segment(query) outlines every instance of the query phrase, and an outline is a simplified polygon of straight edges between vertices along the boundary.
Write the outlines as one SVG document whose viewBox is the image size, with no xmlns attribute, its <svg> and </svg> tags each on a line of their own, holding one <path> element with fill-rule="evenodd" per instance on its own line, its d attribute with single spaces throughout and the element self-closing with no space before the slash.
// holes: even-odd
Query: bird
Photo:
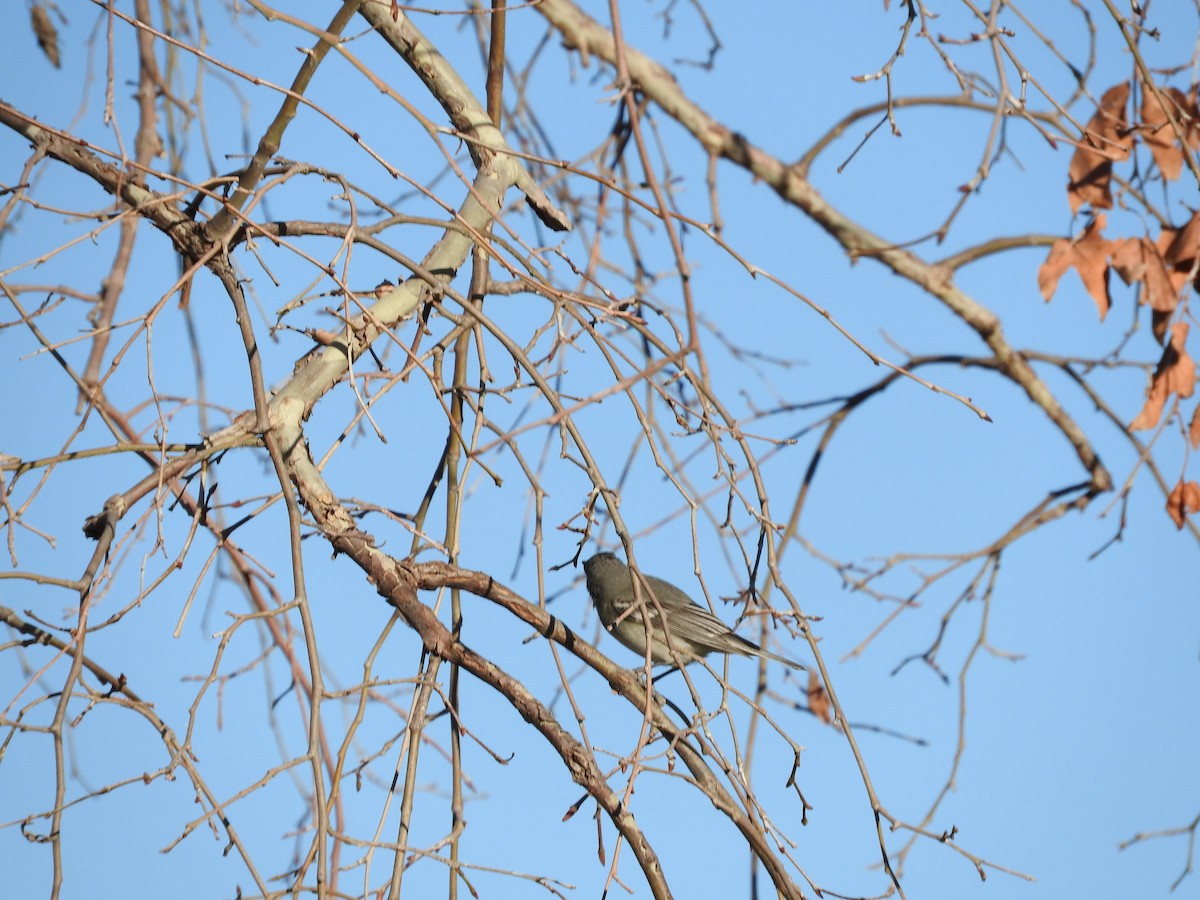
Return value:
<svg viewBox="0 0 1200 900">
<path fill-rule="evenodd" d="M 686 665 L 713 652 L 758 657 L 779 662 L 796 669 L 804 669 L 803 664 L 766 650 L 738 635 L 710 611 L 694 602 L 684 591 L 664 580 L 646 575 L 640 592 L 641 604 L 636 602 L 631 570 L 611 552 L 600 552 L 584 562 L 587 589 L 603 626 L 620 642 L 645 660 L 648 642 L 652 664 Z M 666 628 L 662 623 L 662 614 L 666 615 Z"/>
</svg>

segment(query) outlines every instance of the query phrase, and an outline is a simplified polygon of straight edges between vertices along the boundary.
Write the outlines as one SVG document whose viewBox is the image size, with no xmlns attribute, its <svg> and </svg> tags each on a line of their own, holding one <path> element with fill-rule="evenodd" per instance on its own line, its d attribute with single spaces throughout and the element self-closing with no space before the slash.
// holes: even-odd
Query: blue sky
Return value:
<svg viewBox="0 0 1200 900">
<path fill-rule="evenodd" d="M 1193 584 L 1195 541 L 1167 520 L 1158 488 L 1139 470 L 1126 508 L 1105 496 L 1006 550 L 986 616 L 989 646 L 968 669 L 965 745 L 954 786 L 929 829 L 956 829 L 960 847 L 1037 881 L 989 870 L 986 884 L 953 849 L 921 839 L 907 858 L 902 880 L 909 898 L 1026 898 L 1164 896 L 1186 862 L 1182 837 L 1116 849 L 1135 833 L 1182 825 L 1196 816 L 1200 618 Z M 1064 440 L 1016 388 L 988 373 L 942 365 L 919 373 L 987 409 L 991 424 L 953 400 L 902 380 L 854 414 L 825 454 L 800 528 L 807 545 L 827 557 L 869 565 L 891 555 L 964 553 L 994 539 L 1044 496 L 1083 477 Z M 939 621 L 979 566 L 949 575 L 921 594 L 920 605 L 851 657 L 893 608 L 846 588 L 829 564 L 796 544 L 781 561 L 784 577 L 809 616 L 884 806 L 916 823 L 947 781 L 955 755 L 960 673 L 986 610 L 977 600 L 955 613 L 939 658 L 949 684 L 918 662 L 893 670 L 934 641 Z M 894 48 L 903 14 L 878 4 L 754 4 L 707 9 L 723 44 L 713 71 L 675 66 L 682 88 L 717 118 L 784 160 L 799 156 L 851 107 L 883 99 L 883 83 L 851 80 L 879 68 Z M 549 874 L 573 885 L 567 896 L 598 896 L 609 868 L 597 860 L 592 805 L 558 823 L 580 792 L 548 749 L 482 685 L 465 680 L 464 721 L 507 765 L 466 741 L 469 785 L 463 858 L 485 866 Z M 868 260 L 852 265 L 826 235 L 730 164 L 718 166 L 725 239 L 755 264 L 795 286 L 873 350 L 899 363 L 906 352 L 982 354 L 978 340 L 932 301 Z M 848 395 L 884 374 L 811 310 L 692 231 L 684 236 L 698 309 L 731 342 L 793 365 L 760 364 L 761 380 L 707 338 L 715 378 L 739 411 Z M 251 883 L 241 865 L 205 827 L 162 855 L 198 811 L 185 778 L 130 786 L 72 808 L 65 821 L 66 897 L 141 896 L 170 884 L 177 897 L 231 896 Z M 866 125 L 858 122 L 818 160 L 812 180 L 833 205 L 899 243 L 940 226 L 980 160 L 989 120 L 978 111 L 931 109 L 900 111 L 901 138 L 880 131 L 838 175 Z M 798 781 L 813 809 L 802 826 L 785 745 L 764 733 L 753 755 L 754 786 L 809 878 L 844 896 L 882 893 L 872 815 L 844 738 L 782 702 L 767 708 L 805 751 Z M 87 646 L 181 730 L 230 614 L 248 611 L 244 592 L 202 568 L 212 544 L 197 543 L 180 572 Z M 1047 305 L 1036 290 L 1044 247 L 995 256 L 961 271 L 958 284 L 999 315 L 1014 345 L 1064 355 L 1099 356 L 1117 345 L 1133 317 L 1133 292 L 1114 284 L 1115 308 L 1103 324 L 1074 274 Z M 300 750 L 302 719 L 282 666 L 259 667 L 209 692 L 197 716 L 197 752 L 217 796 L 230 797 Z M 416 377 L 372 410 L 388 442 L 355 433 L 325 470 L 336 493 L 411 512 L 441 449 L 445 425 L 429 384 Z M 1069 153 L 1010 121 L 1010 148 L 940 247 L 923 242 L 915 251 L 934 260 L 996 235 L 1075 232 L 1064 190 Z M 749 895 L 747 855 L 726 823 L 699 830 L 712 811 L 675 778 L 642 774 L 633 806 L 679 897 Z M 105 22 L 96 6 L 64 5 L 64 69 L 52 71 L 29 40 L 15 40 L 3 99 L 108 148 L 116 139 L 102 127 L 103 41 L 82 99 L 86 36 Z M 57 453 L 74 431 L 74 389 L 23 328 L 0 329 L 0 369 L 11 388 L 0 400 L 0 451 L 29 459 Z M 18 569 L 79 574 L 91 551 L 79 523 L 145 472 L 140 462 L 105 459 L 60 466 L 36 498 L 27 519 L 58 537 L 54 547 L 22 532 Z M 354 685 L 389 612 L 358 571 L 316 538 L 304 542 L 309 589 L 331 687 Z M 461 559 L 538 600 L 528 495 L 512 456 L 494 452 L 482 460 L 506 478 L 503 489 L 472 469 Z M 527 87 L 558 158 L 577 159 L 602 140 L 613 119 L 611 71 L 566 60 L 552 40 Z M 620 505 L 644 568 L 700 595 L 687 507 L 640 448 Z M 46 894 L 50 854 L 10 824 L 54 796 L 49 738 L 18 735 L 0 764 L 0 858 L 9 859 L 14 897 Z M 172 299 L 108 386 L 116 403 L 131 406 L 145 397 L 148 372 L 172 414 L 169 439 L 188 442 L 203 429 L 194 409 L 169 400 L 195 392 L 186 318 Z M 309 95 L 339 113 L 377 151 L 418 180 L 439 170 L 427 138 L 392 104 L 332 58 Z M 71 732 L 72 795 L 162 766 L 162 747 L 142 720 L 102 705 Z M 467 642 L 520 676 L 569 725 L 575 721 L 547 646 L 484 601 L 468 598 Z M 251 404 L 232 313 L 214 280 L 202 279 L 190 304 L 216 423 Z M 305 845 L 300 769 L 231 807 L 233 820 L 273 876 Z M 435 215 L 317 115 L 302 110 L 281 154 L 344 171 L 412 214 Z M 251 42 L 229 27 L 224 10 L 204 7 L 214 52 L 268 80 L 288 82 L 309 37 L 245 14 Z M 586 496 L 586 478 L 560 458 L 557 433 L 528 432 L 520 447 L 546 480 L 545 561 L 554 566 L 574 554 L 574 536 L 562 529 Z M 136 509 L 140 537 L 93 615 L 114 614 L 180 553 L 189 523 L 176 511 L 158 520 Z M 640 719 L 596 675 L 567 661 L 565 668 L 602 766 L 636 748 Z M 799 438 L 763 465 L 776 519 L 785 519 L 828 407 L 755 421 L 762 434 Z M 246 121 L 223 76 L 207 72 L 203 90 L 214 152 L 237 154 L 274 111 L 278 96 L 242 83 Z M 278 309 L 317 277 L 314 269 L 260 242 L 261 264 L 241 250 L 261 338 Z M 679 8 L 665 40 L 655 6 L 623 6 L 627 39 L 664 63 L 708 52 L 693 13 Z M 110 261 L 115 230 L 5 279 L 92 289 Z M 577 416 L 609 478 L 615 482 L 639 433 L 627 406 L 612 397 Z M 1119 486 L 1137 464 L 1129 444 L 1060 373 L 1038 369 L 1097 445 Z M 66 215 L 25 213 L 0 241 L 1 271 L 89 230 Z M 438 841 L 448 824 L 444 726 L 423 754 L 414 846 Z M 140 239 L 121 320 L 144 313 L 178 276 L 164 240 L 148 231 Z M 551 612 L 625 665 L 635 660 L 598 630 L 576 571 L 543 572 Z M 345 797 L 355 834 L 394 834 L 395 810 L 383 802 L 399 741 Z M 706 222 L 705 160 L 659 112 L 682 210 Z M 243 450 L 217 467 L 222 499 L 257 498 L 222 514 L 235 521 L 272 489 L 266 458 Z M 702 514 L 694 532 L 710 597 L 730 596 L 745 585 L 725 542 Z M 1186 62 L 1196 31 L 1195 12 L 1164 4 L 1151 9 L 1163 36 L 1144 47 L 1156 67 Z M 898 95 L 949 93 L 954 84 L 928 46 L 913 38 L 894 72 Z M 0 695 L 11 714 L 61 680 L 62 665 L 21 693 L 46 655 L 0 653 Z M 290 597 L 279 504 L 236 533 Z M 339 188 L 312 176 L 268 195 L 265 218 L 327 215 Z M 0 604 L 69 625 L 74 597 L 54 588 L 0 580 Z M 419 24 L 477 86 L 480 60 L 459 17 L 418 17 Z M 100 210 L 105 199 L 80 177 L 46 165 L 36 190 L 44 204 Z M 1100 6 L 1088 4 L 1099 28 L 1094 94 L 1129 76 L 1130 64 Z M 681 297 L 660 230 L 640 231 L 656 301 L 678 311 Z M 314 454 L 322 455 L 356 410 L 344 386 L 325 398 L 308 426 Z M 366 36 L 353 48 L 429 116 L 440 116 L 413 76 Z M 261 342 L 268 382 L 280 385 L 311 342 L 290 331 Z M 1072 61 L 1085 55 L 1071 4 L 1050 3 L 1037 20 Z M 397 625 L 373 674 L 386 680 L 411 677 L 420 644 Z M 1146 383 L 1142 370 L 1117 370 L 1098 379 L 1127 422 L 1138 412 Z M 521 334 L 546 320 L 545 304 L 522 295 L 488 302 L 489 314 Z M 400 734 L 401 720 L 383 705 L 371 707 L 351 760 Z M 1018 28 L 1023 61 L 1056 93 L 1070 90 L 1070 76 Z M 562 362 L 570 390 L 594 390 L 605 374 L 592 355 L 566 353 Z M 252 664 L 262 648 L 252 622 L 231 638 L 221 671 Z M 913 560 L 879 582 L 881 590 L 905 597 L 937 562 Z M 397 274 L 396 266 L 356 250 L 350 280 L 360 289 Z M 488 896 L 546 896 L 532 883 L 479 872 L 472 879 Z M 510 18 L 514 59 L 543 35 L 544 20 L 525 9 Z M 444 892 L 444 868 L 418 864 L 405 882 L 414 897 Z M 4 184 L 16 182 L 28 143 L 0 132 Z M 586 228 L 564 239 L 538 231 L 516 216 L 522 235 L 582 257 Z M 45 321 L 57 341 L 76 337 L 84 319 L 70 304 Z M 398 557 L 407 554 L 408 533 L 375 517 L 364 521 Z M 419 258 L 437 232 L 417 225 L 395 232 L 404 252 Z M 1187 465 L 1171 430 L 1157 444 L 1168 479 Z M 648 895 L 627 847 L 616 867 L 635 897 Z M 949 48 L 963 67 L 986 71 L 991 55 L 984 47 Z M 701 453 L 684 468 L 698 490 L 710 487 L 713 462 Z M 1158 354 L 1144 321 L 1127 355 L 1153 364 Z M 1176 212 L 1199 201 L 1185 178 L 1160 205 Z M 945 8 L 935 28 L 952 36 L 970 31 L 959 8 Z M 133 139 L 128 84 L 117 81 L 122 138 Z M 187 175 L 208 175 L 198 133 L 192 132 Z M 803 683 L 770 671 L 779 695 L 803 701 Z M 323 24 L 333 8 L 311 1 L 289 9 Z M 528 393 L 515 391 L 511 410 L 492 402 L 498 421 L 515 421 Z M 74 449 L 110 440 L 93 417 Z M 24 8 L 1 13 L 12 34 L 25 35 Z M 292 321 L 323 328 L 320 300 Z M 753 685 L 752 662 L 734 660 L 734 681 Z M 710 677 L 694 674 L 708 706 L 720 699 Z M 491 344 L 489 361 L 502 382 L 512 369 Z M 171 637 L 196 581 L 200 584 L 178 640 Z M 396 683 L 381 690 L 404 707 L 411 688 Z M 1141 228 L 1137 215 L 1113 215 L 1113 230 Z M 677 675 L 663 689 L 676 700 L 688 696 Z M 331 702 L 325 714 L 336 729 L 348 713 Z M 364 875 L 356 868 L 340 886 L 360 892 Z M 305 248 L 328 259 L 335 245 L 313 240 Z M 63 351 L 78 366 L 87 352 L 82 341 Z M 460 188 L 444 180 L 438 190 L 454 203 Z M 376 884 L 389 863 L 377 857 L 369 879 Z M 135 420 L 152 428 L 154 409 L 139 409 Z M 671 445 L 684 457 L 696 448 L 682 437 Z M 1175 893 L 1196 895 L 1195 875 Z M 811 663 L 805 647 L 782 648 Z"/>
</svg>

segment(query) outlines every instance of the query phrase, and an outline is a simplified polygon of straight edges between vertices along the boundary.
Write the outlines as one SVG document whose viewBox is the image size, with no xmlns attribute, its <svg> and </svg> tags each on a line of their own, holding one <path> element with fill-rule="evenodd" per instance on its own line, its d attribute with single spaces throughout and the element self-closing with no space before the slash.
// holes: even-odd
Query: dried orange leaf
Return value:
<svg viewBox="0 0 1200 900">
<path fill-rule="evenodd" d="M 1128 238 L 1112 242 L 1111 263 L 1113 269 L 1127 285 L 1144 280 L 1148 263 L 1142 238 Z"/>
<path fill-rule="evenodd" d="M 1167 397 L 1165 392 L 1157 390 L 1158 382 L 1154 381 L 1148 396 L 1140 412 L 1130 424 L 1129 430 L 1134 431 L 1147 429 L 1155 427 L 1161 417 Z"/>
<path fill-rule="evenodd" d="M 1038 282 L 1042 295 L 1047 301 L 1051 299 L 1063 274 L 1070 268 L 1075 268 L 1082 280 L 1086 289 L 1097 305 L 1102 320 L 1105 316 L 1111 304 L 1108 286 L 1108 258 L 1113 245 L 1101 234 L 1107 220 L 1103 214 L 1098 214 L 1088 225 L 1080 236 L 1074 240 L 1061 239 L 1053 244 L 1046 260 L 1039 269 Z"/>
<path fill-rule="evenodd" d="M 1193 414 L 1189 427 L 1188 435 L 1189 441 L 1193 449 L 1200 449 L 1200 404 L 1198 404 Z"/>
<path fill-rule="evenodd" d="M 1200 484 L 1194 481 L 1184 482 L 1180 480 L 1168 497 L 1166 506 L 1168 513 L 1178 528 L 1182 529 L 1188 513 L 1200 510 Z"/>
<path fill-rule="evenodd" d="M 1103 96 L 1097 111 L 1089 122 L 1082 139 L 1077 146 L 1069 167 L 1068 199 L 1073 213 L 1087 203 L 1094 209 L 1107 209 L 1113 206 L 1110 186 L 1113 160 L 1125 160 L 1132 147 L 1132 137 L 1126 116 L 1126 108 L 1130 91 L 1130 82 L 1124 82 L 1109 89 Z"/>
<path fill-rule="evenodd" d="M 1130 82 L 1123 82 L 1107 90 L 1103 96 L 1097 112 L 1089 123 L 1088 130 L 1099 135 L 1115 159 L 1122 160 L 1127 158 L 1133 147 L 1133 138 L 1126 115 L 1126 109 L 1130 92 Z"/>
<path fill-rule="evenodd" d="M 1130 431 L 1152 428 L 1157 425 L 1169 396 L 1174 393 L 1183 398 L 1191 397 L 1195 386 L 1195 364 L 1186 351 L 1186 339 L 1189 328 L 1188 323 L 1178 322 L 1172 326 L 1170 342 L 1166 347 L 1154 374 L 1145 404 L 1129 427 Z"/>
<path fill-rule="evenodd" d="M 1179 298 L 1179 289 L 1174 282 L 1172 275 L 1159 258 L 1156 265 L 1149 266 L 1139 301 L 1150 306 L 1156 313 L 1172 314 L 1178 306 Z"/>
<path fill-rule="evenodd" d="M 1062 275 L 1070 268 L 1072 260 L 1072 243 L 1068 238 L 1055 240 L 1045 261 L 1038 270 L 1038 281 L 1039 289 L 1044 299 L 1048 302 L 1052 299 Z"/>
</svg>

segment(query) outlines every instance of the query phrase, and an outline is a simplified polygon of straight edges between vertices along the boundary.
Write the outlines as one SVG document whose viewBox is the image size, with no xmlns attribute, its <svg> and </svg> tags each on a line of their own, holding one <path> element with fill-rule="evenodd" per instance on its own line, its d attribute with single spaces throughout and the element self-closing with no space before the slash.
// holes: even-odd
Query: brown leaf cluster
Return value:
<svg viewBox="0 0 1200 900">
<path fill-rule="evenodd" d="M 1182 229 L 1163 228 L 1155 240 L 1148 237 L 1132 238 L 1110 242 L 1112 267 L 1126 284 L 1140 284 L 1139 302 L 1151 307 L 1153 333 L 1160 344 L 1165 341 L 1169 320 L 1177 309 L 1189 280 L 1200 290 L 1200 282 L 1197 278 L 1197 259 L 1200 254 L 1200 213 L 1195 213 Z"/>
<path fill-rule="evenodd" d="M 1114 206 L 1112 191 L 1113 164 L 1129 158 L 1136 135 L 1144 142 L 1164 183 L 1180 178 L 1187 151 L 1200 149 L 1200 109 L 1195 86 L 1187 94 L 1177 88 L 1140 83 L 1141 101 L 1137 122 L 1130 124 L 1128 112 L 1132 83 L 1127 81 L 1106 90 L 1077 147 L 1069 166 L 1068 202 L 1074 214 L 1087 204 L 1093 215 L 1077 238 L 1056 240 L 1038 272 L 1038 286 L 1045 300 L 1051 300 L 1063 275 L 1071 268 L 1077 272 L 1103 319 L 1111 307 L 1110 272 L 1115 272 L 1126 285 L 1138 285 L 1138 302 L 1150 307 L 1152 332 L 1164 349 L 1151 379 L 1144 405 L 1128 427 L 1130 432 L 1157 427 L 1173 395 L 1180 400 L 1193 396 L 1197 368 L 1186 347 L 1189 326 L 1180 307 L 1189 295 L 1189 285 L 1200 292 L 1200 212 L 1194 212 L 1182 228 L 1163 227 L 1156 236 L 1108 239 L 1102 234 L 1107 223 L 1103 211 Z M 1200 511 L 1200 483 L 1181 479 L 1168 498 L 1167 512 L 1181 529 L 1189 513 Z M 1200 448 L 1200 405 L 1189 423 L 1188 440 L 1193 448 Z"/>
<path fill-rule="evenodd" d="M 1156 238 L 1144 237 L 1108 240 L 1102 234 L 1107 221 L 1105 214 L 1098 212 L 1088 224 L 1081 235 L 1073 239 L 1064 238 L 1055 241 L 1038 273 L 1039 288 L 1045 301 L 1052 299 L 1062 276 L 1072 268 L 1076 270 L 1103 319 L 1111 306 L 1110 271 L 1114 272 L 1127 284 L 1139 284 L 1139 302 L 1151 307 L 1154 334 L 1160 343 L 1165 341 L 1167 326 L 1189 281 L 1200 291 L 1200 213 L 1195 213 L 1182 229 L 1163 228 Z"/>
</svg>

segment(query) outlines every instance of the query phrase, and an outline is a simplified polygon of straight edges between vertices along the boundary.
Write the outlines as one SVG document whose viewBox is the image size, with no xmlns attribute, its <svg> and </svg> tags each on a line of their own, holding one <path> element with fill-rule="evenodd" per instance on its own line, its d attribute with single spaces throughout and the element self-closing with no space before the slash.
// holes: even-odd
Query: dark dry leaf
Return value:
<svg viewBox="0 0 1200 900">
<path fill-rule="evenodd" d="M 1143 89 L 1142 120 L 1144 141 L 1151 151 L 1154 161 L 1165 179 L 1174 181 L 1181 173 L 1184 154 L 1175 129 L 1171 124 L 1168 114 L 1176 120 L 1188 144 L 1194 149 L 1200 144 L 1200 131 L 1195 96 L 1190 97 L 1175 87 L 1159 88 L 1169 108 L 1165 110 L 1155 93 L 1147 88 Z"/>
<path fill-rule="evenodd" d="M 815 671 L 810 669 L 808 677 L 808 682 L 806 691 L 809 708 L 818 719 L 827 724 L 832 724 L 831 706 L 829 697 Z"/>
<path fill-rule="evenodd" d="M 60 67 L 60 55 L 57 30 L 54 25 L 49 14 L 42 5 L 34 5 L 31 9 L 31 23 L 39 46 L 54 67 Z"/>
<path fill-rule="evenodd" d="M 1182 277 L 1179 286 L 1186 282 L 1186 276 L 1192 269 L 1200 253 L 1200 211 L 1193 214 L 1185 226 L 1180 230 L 1173 233 L 1169 244 L 1163 253 L 1166 262 L 1175 268 Z"/>
<path fill-rule="evenodd" d="M 1165 349 L 1154 374 L 1145 404 L 1129 427 L 1130 431 L 1149 429 L 1157 425 L 1169 396 L 1174 393 L 1183 398 L 1191 397 L 1195 386 L 1195 364 L 1185 349 L 1189 325 L 1183 321 L 1172 325 L 1170 342 Z"/>
<path fill-rule="evenodd" d="M 1178 528 L 1182 529 L 1188 513 L 1200 510 L 1200 485 L 1195 481 L 1184 482 L 1180 480 L 1168 497 L 1166 505 L 1168 513 Z"/>
</svg>

